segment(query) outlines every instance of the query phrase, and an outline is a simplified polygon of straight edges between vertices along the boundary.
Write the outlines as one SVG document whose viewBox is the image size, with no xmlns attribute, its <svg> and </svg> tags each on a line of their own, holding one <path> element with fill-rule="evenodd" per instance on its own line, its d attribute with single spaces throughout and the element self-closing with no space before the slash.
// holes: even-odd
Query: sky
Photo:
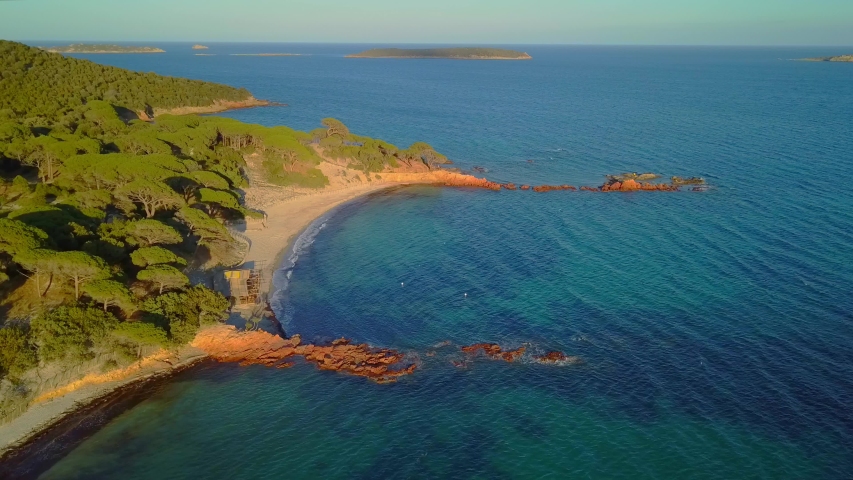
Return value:
<svg viewBox="0 0 853 480">
<path fill-rule="evenodd" d="M 399 43 L 493 44 L 746 45 L 853 45 L 853 0 L 353 0 L 0 0 L 0 38 L 21 41 L 125 41 Z"/>
</svg>

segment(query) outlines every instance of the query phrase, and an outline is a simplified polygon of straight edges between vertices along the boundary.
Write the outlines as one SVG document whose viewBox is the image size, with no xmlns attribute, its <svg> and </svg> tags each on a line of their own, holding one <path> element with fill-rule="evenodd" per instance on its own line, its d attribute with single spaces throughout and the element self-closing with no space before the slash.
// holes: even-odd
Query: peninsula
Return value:
<svg viewBox="0 0 853 480">
<path fill-rule="evenodd" d="M 800 59 L 801 61 L 822 62 L 853 62 L 853 54 L 848 55 L 833 56 L 823 57 L 816 57 Z"/>
<path fill-rule="evenodd" d="M 159 48 L 153 47 L 123 46 L 108 44 L 73 44 L 68 46 L 45 47 L 44 50 L 53 53 L 101 54 L 116 54 L 139 53 L 165 53 L 165 51 Z"/>
<path fill-rule="evenodd" d="M 512 50 L 492 48 L 469 48 L 464 48 L 407 49 L 387 48 L 369 50 L 359 53 L 345 56 L 348 58 L 386 58 L 409 59 L 451 59 L 474 60 L 530 60 L 532 57 L 526 53 Z"/>
<path fill-rule="evenodd" d="M 187 113 L 213 107 L 232 108 L 254 100 L 249 91 L 217 84 L 134 72 L 50 53 L 18 43 L 0 41 L 0 70 L 14 74 L 0 80 L 0 161 L 6 174 L 0 178 L 0 388 L 0 463 L 15 450 L 75 411 L 117 389 L 181 369 L 205 358 L 286 367 L 295 355 L 319 367 L 388 383 L 417 369 L 402 353 L 338 340 L 330 345 L 312 345 L 278 334 L 251 334 L 223 324 L 231 304 L 213 280 L 225 268 L 263 264 L 267 279 L 302 231 L 329 210 L 371 192 L 415 183 L 516 191 L 515 184 L 501 184 L 442 168 L 451 161 L 423 141 L 404 147 L 352 133 L 342 121 L 327 117 L 311 132 L 246 124 L 230 118 L 164 115 L 158 112 Z M 640 183 L 658 175 L 633 173 L 609 177 L 605 186 L 580 188 L 596 192 L 678 191 L 681 185 L 701 183 L 701 179 L 673 178 L 673 184 Z M 479 344 L 462 349 L 467 354 L 511 361 L 525 355 L 524 348 L 504 351 L 496 344 Z M 542 364 L 576 364 L 580 360 L 557 351 L 531 358 Z M 520 190 L 539 192 L 579 190 L 571 186 L 520 186 Z M 157 111 L 157 122 L 140 122 L 135 113 Z"/>
</svg>

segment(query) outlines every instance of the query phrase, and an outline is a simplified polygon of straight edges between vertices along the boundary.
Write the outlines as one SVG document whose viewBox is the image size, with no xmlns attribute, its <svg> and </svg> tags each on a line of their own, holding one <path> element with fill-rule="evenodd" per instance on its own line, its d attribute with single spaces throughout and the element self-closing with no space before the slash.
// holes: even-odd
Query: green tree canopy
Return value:
<svg viewBox="0 0 853 480">
<path fill-rule="evenodd" d="M 183 292 L 171 292 L 146 301 L 143 308 L 161 322 L 169 326 L 169 333 L 172 341 L 183 344 L 187 343 L 193 339 L 200 326 L 215 323 L 223 320 L 228 317 L 225 312 L 229 305 L 228 300 L 220 294 L 200 286 L 195 286 Z"/>
<path fill-rule="evenodd" d="M 141 271 L 137 274 L 137 279 L 141 281 L 153 283 L 159 287 L 159 293 L 161 294 L 166 290 L 180 288 L 189 284 L 189 279 L 181 272 L 175 268 L 168 265 L 153 265 Z"/>
<path fill-rule="evenodd" d="M 35 249 L 44 246 L 48 238 L 47 234 L 42 230 L 28 225 L 20 221 L 3 218 L 0 218 L 0 252 L 4 252 L 14 257 L 23 251 Z"/>
<path fill-rule="evenodd" d="M 82 251 L 57 252 L 54 258 L 60 275 L 70 280 L 74 284 L 75 290 L 75 297 L 79 299 L 81 294 L 80 287 L 93 280 L 106 278 L 110 275 L 106 263 L 100 257 L 94 256 Z"/>
<path fill-rule="evenodd" d="M 144 268 L 152 265 L 169 264 L 176 264 L 186 266 L 186 261 L 171 251 L 158 246 L 153 247 L 144 247 L 137 250 L 131 254 L 131 258 L 134 265 Z"/>
<path fill-rule="evenodd" d="M 117 306 L 125 312 L 129 313 L 135 310 L 133 297 L 130 291 L 121 283 L 111 280 L 96 280 L 84 285 L 83 292 L 94 301 L 103 305 L 104 311 L 107 311 L 110 306 Z"/>
<path fill-rule="evenodd" d="M 125 223 L 123 228 L 125 236 L 131 244 L 148 246 L 176 244 L 182 241 L 181 235 L 172 227 L 160 221 L 148 219 L 144 219 Z"/>
<path fill-rule="evenodd" d="M 67 356 L 76 359 L 85 359 L 91 357 L 91 349 L 107 336 L 118 324 L 116 318 L 107 312 L 96 308 L 69 306 L 63 306 L 51 311 L 43 313 L 32 320 L 31 325 L 33 336 L 39 346 L 39 355 L 46 360 L 58 360 Z"/>
<path fill-rule="evenodd" d="M 167 185 L 163 183 L 141 178 L 131 182 L 117 190 L 115 194 L 118 197 L 134 203 L 140 204 L 145 212 L 146 218 L 153 218 L 155 214 L 161 211 L 176 208 L 184 203 L 183 199 L 171 188 Z"/>
<path fill-rule="evenodd" d="M 60 272 L 57 260 L 57 252 L 52 250 L 47 249 L 35 248 L 21 251 L 16 255 L 15 260 L 24 270 L 31 272 L 29 276 L 35 280 L 35 285 L 37 296 L 42 297 L 46 295 L 52 284 L 52 277 Z"/>
<path fill-rule="evenodd" d="M 37 357 L 35 347 L 31 344 L 28 329 L 17 326 L 7 326 L 0 329 L 0 378 L 7 376 L 15 378 L 21 375 L 27 370 L 37 365 Z"/>
</svg>

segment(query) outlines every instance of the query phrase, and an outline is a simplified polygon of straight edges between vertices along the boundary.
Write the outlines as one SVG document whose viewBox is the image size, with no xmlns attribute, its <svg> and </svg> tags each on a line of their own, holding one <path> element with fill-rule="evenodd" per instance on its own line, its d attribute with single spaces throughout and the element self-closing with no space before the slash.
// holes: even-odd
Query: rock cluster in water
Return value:
<svg viewBox="0 0 853 480">
<path fill-rule="evenodd" d="M 473 345 L 461 347 L 461 350 L 465 353 L 474 355 L 482 351 L 483 354 L 490 358 L 503 360 L 510 363 L 516 361 L 523 355 L 526 350 L 525 346 L 514 350 L 504 351 L 498 344 L 482 343 Z"/>
<path fill-rule="evenodd" d="M 530 190 L 540 193 L 555 191 L 621 192 L 651 191 L 664 192 L 672 192 L 679 191 L 682 186 L 697 185 L 691 191 L 704 191 L 708 189 L 704 179 L 697 177 L 684 178 L 675 176 L 671 178 L 671 183 L 651 183 L 647 181 L 659 178 L 658 174 L 648 173 L 626 173 L 617 175 L 608 175 L 605 183 L 598 187 L 582 186 L 578 188 L 571 185 L 541 185 L 537 186 L 525 185 L 517 186 L 513 183 L 498 183 L 467 175 L 459 175 L 446 179 L 444 185 L 451 186 L 485 188 L 496 191 L 503 189 L 512 191 L 519 190 L 525 191 Z"/>
<path fill-rule="evenodd" d="M 322 346 L 301 343 L 301 339 L 297 334 L 288 339 L 262 331 L 240 332 L 233 326 L 220 325 L 200 332 L 191 345 L 204 351 L 212 358 L 221 362 L 232 362 L 248 365 L 258 364 L 278 368 L 286 368 L 294 365 L 287 360 L 297 356 L 303 357 L 306 361 L 316 364 L 320 369 L 336 371 L 367 378 L 380 383 L 394 382 L 398 377 L 413 373 L 417 365 L 411 364 L 401 368 L 405 355 L 394 350 L 373 348 L 365 344 L 354 345 L 347 339 L 337 340 L 330 345 Z"/>
<path fill-rule="evenodd" d="M 584 362 L 580 357 L 574 356 L 568 356 L 562 352 L 556 351 L 551 351 L 544 355 L 533 357 L 538 363 L 547 364 L 579 364 Z"/>
<path fill-rule="evenodd" d="M 491 343 L 480 343 L 460 348 L 463 352 L 472 356 L 477 355 L 481 353 L 488 358 L 495 360 L 501 360 L 512 363 L 522 358 L 528 348 L 523 346 L 514 350 L 503 350 L 499 345 Z M 551 351 L 543 355 L 535 355 L 531 358 L 538 363 L 548 365 L 572 365 L 584 363 L 580 356 L 570 356 L 558 351 Z M 454 361 L 453 364 L 459 367 L 466 365 L 462 362 Z"/>
</svg>

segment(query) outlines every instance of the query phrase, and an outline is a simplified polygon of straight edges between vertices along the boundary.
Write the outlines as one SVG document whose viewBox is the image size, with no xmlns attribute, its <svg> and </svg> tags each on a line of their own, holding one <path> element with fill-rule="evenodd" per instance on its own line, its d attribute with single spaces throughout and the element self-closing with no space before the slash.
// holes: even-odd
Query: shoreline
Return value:
<svg viewBox="0 0 853 480">
<path fill-rule="evenodd" d="M 114 406 L 130 396 L 139 396 L 139 387 L 152 382 L 165 380 L 206 360 L 210 356 L 200 349 L 188 345 L 178 352 L 159 352 L 127 367 L 107 374 L 84 378 L 43 395 L 44 399 L 33 405 L 20 416 L 0 426 L 0 468 L 5 472 L 23 468 L 18 474 L 27 475 L 26 468 L 32 458 L 62 458 L 62 453 L 75 446 L 87 436 L 86 431 L 93 433 L 132 405 L 122 408 Z M 297 241 L 312 225 L 327 218 L 344 205 L 374 193 L 407 185 L 436 183 L 430 176 L 425 176 L 422 182 L 374 182 L 341 188 L 330 188 L 275 202 L 266 209 L 277 217 L 269 216 L 273 227 L 243 232 L 252 242 L 244 262 L 266 261 L 270 276 L 280 269 L 288 253 L 293 252 Z M 95 413 L 106 414 L 94 425 L 84 425 L 84 420 Z M 111 411 L 101 412 L 100 405 L 114 405 Z M 72 440 L 78 436 L 77 444 L 58 440 L 66 438 Z M 272 293 L 273 284 L 271 280 L 267 295 Z M 142 393 L 141 401 L 148 396 Z"/>
<path fill-rule="evenodd" d="M 207 353 L 194 347 L 185 347 L 177 352 L 161 352 L 144 358 L 126 368 L 69 384 L 45 395 L 43 400 L 33 405 L 18 417 L 0 426 L 0 465 L 5 472 L 10 465 L 21 465 L 33 456 L 51 455 L 51 451 L 67 448 L 58 438 L 65 435 L 74 436 L 75 424 L 79 424 L 102 404 L 112 402 L 122 397 L 122 392 L 152 382 L 166 379 L 207 359 Z M 115 417 L 102 418 L 101 426 Z"/>
<path fill-rule="evenodd" d="M 193 107 L 180 107 L 169 109 L 161 109 L 155 108 L 151 111 L 152 115 L 144 111 L 136 112 L 139 119 L 145 121 L 154 121 L 158 115 L 189 115 L 196 114 L 201 115 L 219 113 L 228 111 L 246 109 L 259 107 L 284 106 L 280 104 L 265 100 L 260 100 L 253 97 L 240 101 L 215 101 L 212 105 Z"/>
</svg>

